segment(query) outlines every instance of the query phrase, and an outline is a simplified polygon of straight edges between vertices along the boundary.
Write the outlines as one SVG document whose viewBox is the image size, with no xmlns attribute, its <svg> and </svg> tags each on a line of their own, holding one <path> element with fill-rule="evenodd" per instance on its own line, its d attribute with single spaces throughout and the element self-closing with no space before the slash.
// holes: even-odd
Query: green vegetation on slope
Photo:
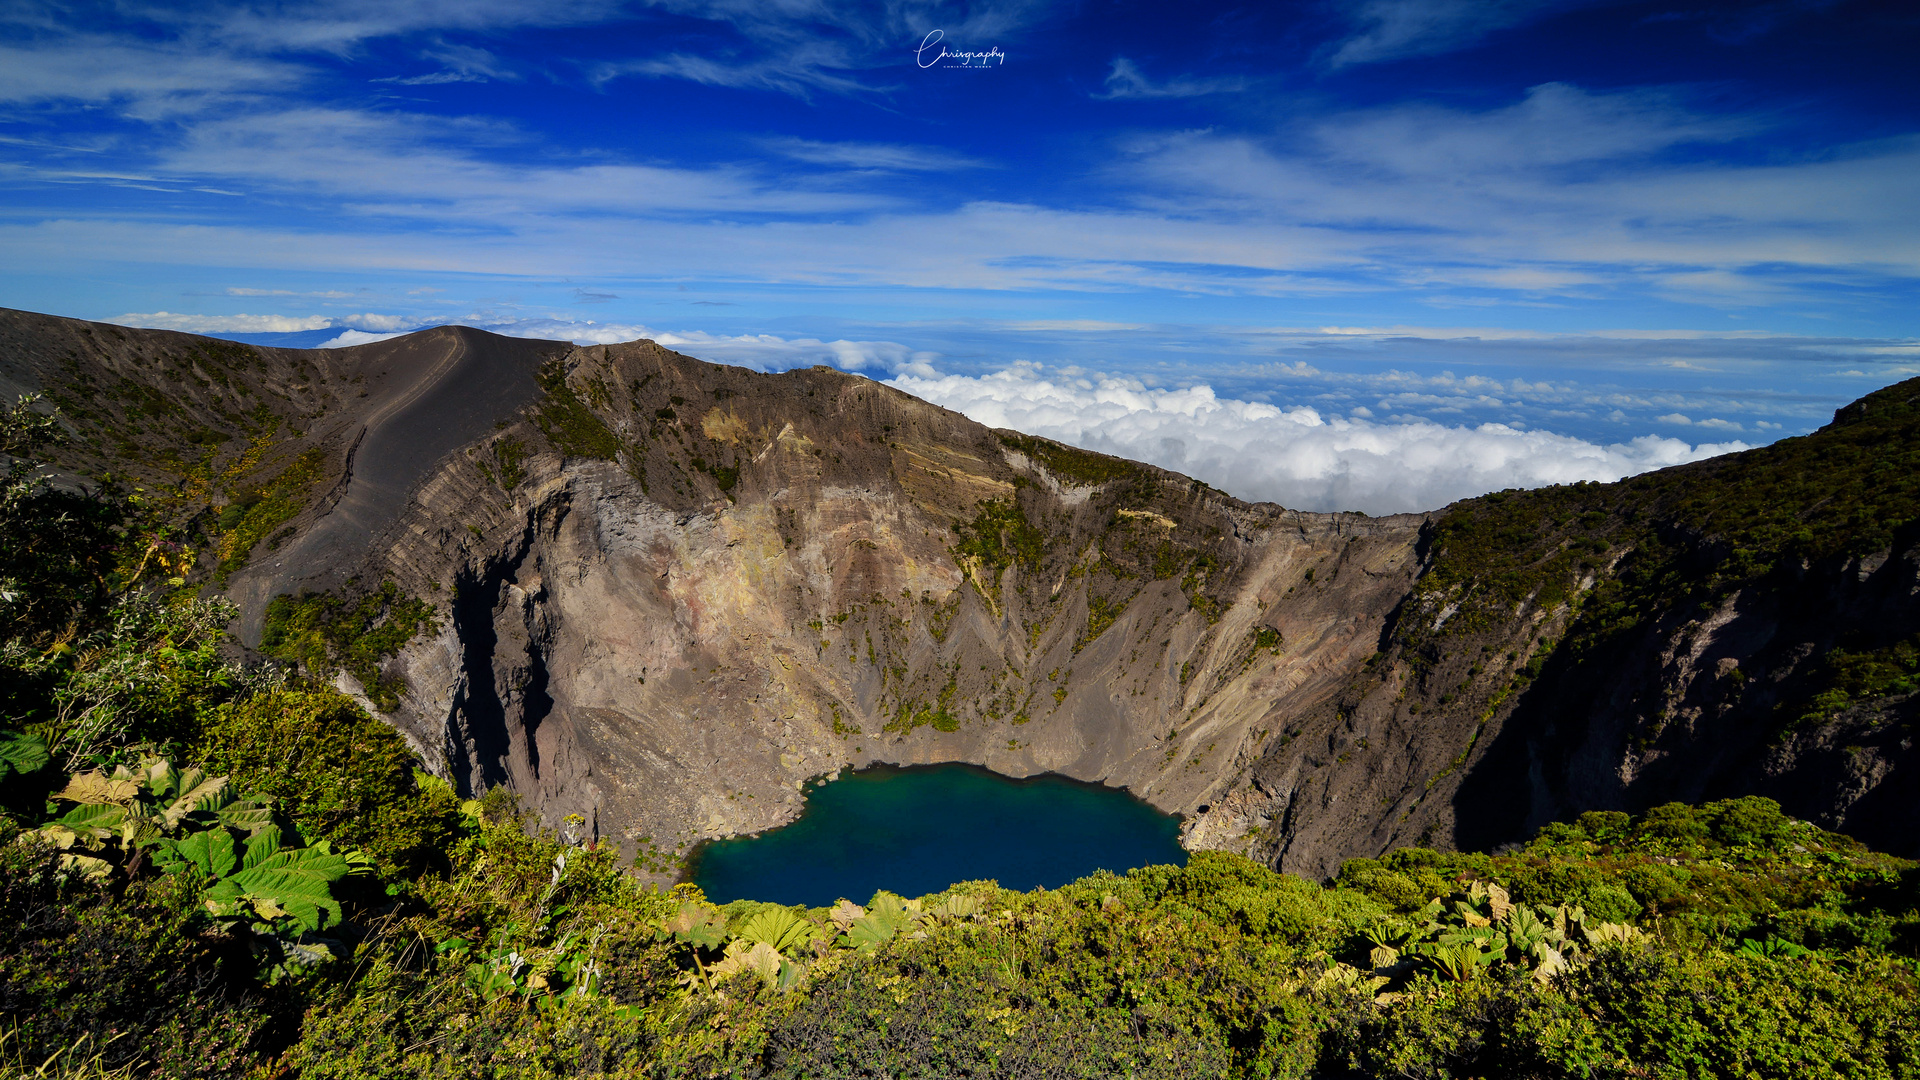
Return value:
<svg viewBox="0 0 1920 1080">
<path fill-rule="evenodd" d="M 994 500 L 981 503 L 974 521 L 956 527 L 959 539 L 954 548 L 956 563 L 983 573 L 990 586 L 998 580 L 999 572 L 1016 564 L 1030 573 L 1038 568 L 1046 553 L 1046 536 L 1033 525 L 1016 500 Z"/>
<path fill-rule="evenodd" d="M 391 581 L 385 581 L 353 602 L 333 593 L 303 593 L 298 597 L 282 594 L 268 604 L 260 649 L 266 655 L 302 666 L 309 674 L 323 679 L 342 669 L 354 677 L 377 708 L 389 712 L 398 707 L 402 683 L 381 671 L 381 663 L 394 656 L 416 633 L 434 633 L 438 627 L 428 603 L 403 594 Z"/>
<path fill-rule="evenodd" d="M 996 436 L 1003 446 L 1021 453 L 1043 465 L 1056 475 L 1071 483 L 1082 485 L 1096 485 L 1118 480 L 1135 480 L 1144 478 L 1146 470 L 1132 461 L 1083 450 L 1042 438 L 1009 432 L 996 432 Z"/>
<path fill-rule="evenodd" d="M 35 456 L 65 438 L 56 420 L 29 395 L 0 410 L 0 455 L 7 457 L 7 473 L 0 481 L 0 633 L 45 645 L 44 637 L 59 635 L 97 618 L 109 602 L 110 586 L 133 517 L 124 501 L 57 489 L 35 479 Z"/>
<path fill-rule="evenodd" d="M 552 360 L 542 367 L 536 378 L 546 395 L 535 413 L 535 422 L 542 432 L 563 455 L 617 460 L 621 449 L 620 440 L 568 384 L 565 365 L 559 360 Z M 605 396 L 603 390 L 595 396 Z"/>
<path fill-rule="evenodd" d="M 476 462 L 478 468 L 490 483 L 495 483 L 504 490 L 510 491 L 521 483 L 526 477 L 525 463 L 532 451 L 518 439 L 509 436 L 495 440 L 488 448 L 489 455 L 493 458 L 494 464 L 490 465 L 484 459 Z"/>
<path fill-rule="evenodd" d="M 1662 612 L 1707 603 L 1790 563 L 1862 555 L 1888 547 L 1895 533 L 1920 516 L 1920 380 L 1881 389 L 1840 412 L 1833 424 L 1809 436 L 1786 439 L 1760 449 L 1606 484 L 1587 483 L 1490 495 L 1460 503 L 1434 526 L 1430 538 L 1433 562 L 1416 589 L 1437 601 L 1461 605 L 1440 633 L 1459 636 L 1508 619 L 1524 600 L 1548 609 L 1571 600 L 1584 577 L 1597 582 L 1566 642 L 1576 650 L 1625 631 Z M 1427 632 L 1411 623 L 1401 631 L 1417 638 Z"/>
<path fill-rule="evenodd" d="M 240 492 L 222 511 L 217 520 L 219 560 L 216 569 L 216 581 L 224 582 L 229 575 L 246 564 L 254 547 L 263 540 L 277 548 L 282 539 L 270 534 L 304 510 L 315 485 L 325 478 L 326 453 L 318 447 L 302 452 L 285 468 L 258 486 Z"/>
</svg>

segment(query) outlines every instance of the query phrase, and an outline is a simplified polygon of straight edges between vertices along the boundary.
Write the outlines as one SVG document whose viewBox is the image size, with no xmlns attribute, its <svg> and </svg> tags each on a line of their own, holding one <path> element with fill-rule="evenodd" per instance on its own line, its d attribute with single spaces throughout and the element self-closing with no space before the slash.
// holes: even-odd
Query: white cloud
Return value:
<svg viewBox="0 0 1920 1080">
<path fill-rule="evenodd" d="M 394 76 L 374 79 L 374 83 L 390 83 L 407 86 L 436 85 L 465 82 L 485 82 L 497 80 L 518 81 L 519 76 L 504 66 L 493 53 L 481 48 L 444 42 L 425 51 L 425 58 L 437 60 L 446 65 L 443 70 L 409 77 Z"/>
<path fill-rule="evenodd" d="M 417 325 L 418 320 L 402 316 L 367 313 L 346 316 L 338 320 L 335 325 L 342 325 L 364 330 L 383 332 L 397 331 Z"/>
<path fill-rule="evenodd" d="M 890 76 L 911 59 L 910 48 L 932 30 L 944 30 L 944 40 L 957 51 L 1009 44 L 1008 36 L 1047 16 L 1049 5 L 1038 0 L 1010 0 L 962 5 L 939 3 L 832 4 L 808 0 L 654 0 L 654 6 L 697 18 L 726 23 L 751 43 L 750 49 L 701 55 L 677 52 L 604 65 L 591 75 L 599 83 L 626 76 L 679 78 L 712 85 L 765 89 L 806 98 L 817 92 L 853 95 L 874 93 L 883 89 L 867 81 L 869 72 L 887 71 Z"/>
<path fill-rule="evenodd" d="M 662 345 L 695 352 L 704 359 L 781 369 L 823 362 L 850 371 L 931 376 L 937 374 L 931 364 L 937 355 L 891 341 L 822 340 L 810 338 L 784 339 L 771 335 L 720 336 L 697 332 L 663 333 L 656 338 Z"/>
<path fill-rule="evenodd" d="M 1493 32 L 1527 23 L 1552 12 L 1586 6 L 1598 0 L 1365 0 L 1347 5 L 1363 30 L 1343 42 L 1330 59 L 1334 66 L 1444 53 L 1473 45 Z"/>
<path fill-rule="evenodd" d="M 251 315 L 247 314 L 217 316 L 181 314 L 160 311 L 151 313 L 128 313 L 107 320 L 124 325 L 138 327 L 164 329 L 203 334 L 293 332 L 331 328 L 336 323 L 328 316 Z"/>
<path fill-rule="evenodd" d="M 507 321 L 474 321 L 479 328 L 509 336 L 571 341 L 581 345 L 618 343 L 643 338 L 712 362 L 772 371 L 823 363 L 851 371 L 933 376 L 936 354 L 889 341 L 823 340 L 812 338 L 784 338 L 769 334 L 722 335 L 699 331 L 659 331 L 643 325 L 552 319 L 524 319 Z"/>
<path fill-rule="evenodd" d="M 201 32 L 240 47 L 346 53 L 363 41 L 416 31 L 499 30 L 527 26 L 560 26 L 590 24 L 619 13 L 618 0 L 552 0 L 534 5 L 520 0 L 414 0 L 405 3 L 386 0 L 340 0 L 322 4 L 206 4 L 180 19 Z"/>
<path fill-rule="evenodd" d="M 1489 491 L 1588 480 L 1603 481 L 1746 448 L 1744 442 L 1694 443 L 1651 435 L 1605 444 L 1510 423 L 1444 424 L 1408 411 L 1454 416 L 1501 406 L 1515 396 L 1581 393 L 1543 381 L 1389 371 L 1350 378 L 1355 388 L 1379 392 L 1378 413 L 1363 405 L 1334 408 L 1273 404 L 1220 396 L 1207 384 L 1168 389 L 1068 366 L 1050 369 L 1025 361 L 979 377 L 940 372 L 939 354 L 890 341 L 659 330 L 642 324 L 551 318 L 497 319 L 475 314 L 466 323 L 511 336 L 603 345 L 646 338 L 709 361 L 776 371 L 820 363 L 888 378 L 888 384 L 992 426 L 1010 428 L 1189 474 L 1241 497 L 1308 510 L 1359 510 L 1374 514 L 1427 510 Z M 191 316 L 160 313 L 123 316 L 118 322 L 208 332 L 252 332 L 342 327 L 323 349 L 396 338 L 409 321 L 397 316 Z M 1654 419 L 1658 423 L 1737 432 L 1742 424 L 1716 417 L 1698 421 L 1676 411 Z M 1326 374 L 1303 364 L 1274 366 L 1292 378 L 1325 380 Z M 1608 418 L 1625 423 L 1631 418 L 1614 408 Z"/>
<path fill-rule="evenodd" d="M 501 321 L 474 315 L 465 324 L 506 336 L 572 342 L 579 345 L 612 344 L 655 337 L 656 332 L 641 324 L 604 323 L 587 320 L 571 320 L 547 318 L 527 318 Z"/>
<path fill-rule="evenodd" d="M 553 215 L 588 213 L 645 214 L 801 214 L 877 210 L 897 205 L 893 199 L 833 190 L 813 190 L 789 177 L 770 177 L 736 167 L 678 168 L 638 164 L 526 165 L 514 160 L 488 161 L 474 151 L 524 144 L 524 134 L 503 123 L 393 112 L 323 108 L 297 108 L 210 121 L 190 127 L 179 145 L 164 153 L 163 172 L 177 176 L 231 178 L 272 188 L 342 198 L 359 213 L 377 218 L 443 219 L 466 231 L 479 219 L 506 230 L 542 224 Z"/>
<path fill-rule="evenodd" d="M 1202 78 L 1191 76 L 1177 76 L 1156 83 L 1145 75 L 1132 60 L 1121 57 L 1113 60 L 1110 72 L 1104 81 L 1105 92 L 1092 96 L 1105 100 L 1184 98 L 1242 91 L 1249 85 L 1248 80 L 1235 77 Z"/>
<path fill-rule="evenodd" d="M 320 343 L 315 348 L 328 349 L 353 346 L 392 339 L 406 335 L 402 333 L 372 333 L 356 330 L 347 330 L 338 336 Z"/>
<path fill-rule="evenodd" d="M 239 287 L 230 287 L 225 290 L 226 295 L 241 297 L 307 297 L 327 299 L 344 299 L 352 297 L 352 293 L 336 290 L 308 292 L 279 289 L 266 289 Z"/>
<path fill-rule="evenodd" d="M 124 325 L 204 334 L 293 332 L 335 328 L 386 332 L 412 328 L 420 321 L 410 317 L 368 313 L 340 317 L 316 315 L 301 316 L 270 314 L 201 315 L 161 312 L 129 313 L 107 320 Z M 264 290 L 228 290 L 238 295 L 270 295 Z"/>
<path fill-rule="evenodd" d="M 224 51 L 166 43 L 135 42 L 98 35 L 73 35 L 52 44 L 23 45 L 17 42 L 0 47 L 0 102 L 76 101 L 90 103 L 120 102 L 129 114 L 149 118 L 207 105 L 209 97 L 294 88 L 309 75 L 305 67 L 280 61 L 233 55 Z"/>
<path fill-rule="evenodd" d="M 325 213 L 304 229 L 224 211 L 195 222 L 175 216 L 52 212 L 0 222 L 0 250 L 16 261 L 101 259 L 339 271 L 441 271 L 607 277 L 653 275 L 829 285 L 1100 292 L 1165 290 L 1223 296 L 1393 295 L 1437 304 L 1459 294 L 1544 297 L 1654 292 L 1727 308 L 1834 296 L 1836 288 L 1893 295 L 1920 273 L 1920 220 L 1911 211 L 1920 140 L 1888 140 L 1825 159 L 1754 165 L 1648 163 L 1646 150 L 1730 135 L 1742 125 L 1701 119 L 1661 95 L 1590 93 L 1552 83 L 1503 108 L 1382 107 L 1315 121 L 1281 139 L 1196 131 L 1133 139 L 1108 173 L 1122 204 L 946 203 L 904 187 L 867 191 L 841 175 L 780 176 L 758 168 L 591 163 L 529 152 L 526 133 L 481 120 L 320 108 L 230 116 L 185 128 L 180 142 L 139 175 L 170 183 L 215 183 Z M 804 151 L 898 169 L 925 163 L 899 147 L 805 143 Z"/>
<path fill-rule="evenodd" d="M 1377 514 L 1425 510 L 1493 490 L 1590 480 L 1612 481 L 1627 475 L 1746 448 L 1743 443 L 1699 444 L 1648 435 L 1610 445 L 1499 424 L 1448 426 L 1420 420 L 1397 423 L 1327 417 L 1307 406 L 1286 407 L 1217 397 L 1208 385 L 1159 390 L 1125 378 L 1054 377 L 1035 364 L 1020 364 L 982 377 L 905 374 L 889 384 L 988 424 L 1045 436 L 1088 449 L 1146 461 L 1196 477 L 1240 497 L 1315 511 L 1356 510 Z"/>
<path fill-rule="evenodd" d="M 407 86 L 442 85 L 452 83 L 475 82 L 484 82 L 489 81 L 485 76 L 447 71 L 443 71 L 408 77 L 388 77 L 371 80 L 377 83 L 388 83 Z"/>
<path fill-rule="evenodd" d="M 937 147 L 893 144 L 845 142 L 827 142 L 795 138 L 765 139 L 764 145 L 782 155 L 807 163 L 856 169 L 895 171 L 939 171 L 983 167 L 989 163 L 979 159 Z"/>
</svg>

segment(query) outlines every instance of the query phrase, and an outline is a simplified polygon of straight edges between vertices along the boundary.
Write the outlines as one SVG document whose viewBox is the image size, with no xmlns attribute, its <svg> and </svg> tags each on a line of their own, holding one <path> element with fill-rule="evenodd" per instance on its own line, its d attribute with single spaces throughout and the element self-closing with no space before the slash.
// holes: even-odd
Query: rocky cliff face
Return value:
<svg viewBox="0 0 1920 1080">
<path fill-rule="evenodd" d="M 764 829 L 792 817 L 808 779 L 873 762 L 970 761 L 1012 776 L 1049 771 L 1126 786 L 1166 809 L 1192 813 L 1226 797 L 1298 704 L 1328 698 L 1378 646 L 1386 617 L 1413 580 L 1419 520 L 1305 514 L 1245 505 L 1179 476 L 996 432 L 867 380 L 822 369 L 771 376 L 702 364 L 643 343 L 570 353 L 562 393 L 591 410 L 597 430 L 565 401 L 440 464 L 358 572 L 390 575 L 416 594 L 450 581 L 448 614 L 437 637 L 413 645 L 395 666 L 412 690 L 393 719 L 468 785 L 512 784 L 554 820 L 579 813 L 603 834 L 672 851 L 707 837 Z M 506 443 L 547 440 L 586 448 L 587 454 L 530 453 L 516 483 L 481 469 Z"/>
<path fill-rule="evenodd" d="M 1628 630 L 1594 636 L 1592 599 L 1633 578 L 1659 544 L 1594 507 L 1505 540 L 1506 563 L 1462 562 L 1461 528 L 1531 495 L 1424 516 L 1314 515 L 1243 503 L 1182 476 L 982 426 L 862 378 L 824 369 L 769 375 L 706 364 L 645 342 L 583 348 L 447 329 L 331 353 L 256 349 L 10 312 L 0 324 L 11 386 L 52 391 L 82 434 L 67 463 L 77 472 L 126 471 L 166 492 L 175 519 L 201 540 L 204 565 L 243 606 L 240 636 L 257 644 L 268 599 L 310 591 L 364 592 L 385 579 L 431 604 L 438 624 L 391 659 L 386 675 L 406 687 L 388 718 L 462 788 L 511 785 L 554 824 L 576 813 L 597 833 L 654 855 L 790 819 L 808 779 L 873 762 L 970 761 L 1013 776 L 1048 771 L 1120 785 L 1187 818 L 1189 847 L 1231 847 L 1309 875 L 1401 843 L 1497 842 L 1578 810 L 1758 791 L 1826 823 L 1882 833 L 1912 825 L 1908 699 L 1882 693 L 1812 725 L 1782 726 L 1776 715 L 1830 681 L 1835 646 L 1869 650 L 1851 627 L 1871 624 L 1888 643 L 1914 632 L 1915 545 L 1778 567 L 1730 592 L 1663 602 Z M 1627 488 L 1585 484 L 1576 494 L 1599 508 Z"/>
</svg>

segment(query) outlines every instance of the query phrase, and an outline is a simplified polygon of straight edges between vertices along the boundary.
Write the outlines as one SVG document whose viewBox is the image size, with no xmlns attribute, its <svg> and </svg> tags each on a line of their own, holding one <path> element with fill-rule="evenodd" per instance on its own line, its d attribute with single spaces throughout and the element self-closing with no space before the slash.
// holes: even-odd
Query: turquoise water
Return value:
<svg viewBox="0 0 1920 1080">
<path fill-rule="evenodd" d="M 751 899 L 812 906 L 829 905 L 842 896 L 863 903 L 879 888 L 912 897 L 939 891 L 960 880 L 995 879 L 1005 888 L 1057 887 L 1101 868 L 1120 873 L 1138 866 L 1186 863 L 1186 854 L 1177 842 L 1179 820 L 1122 791 L 1052 775 L 1015 780 L 966 764 L 907 767 L 873 766 L 812 789 L 798 820 L 758 836 L 727 839 L 703 845 L 692 855 L 691 878 L 714 903 Z"/>
</svg>

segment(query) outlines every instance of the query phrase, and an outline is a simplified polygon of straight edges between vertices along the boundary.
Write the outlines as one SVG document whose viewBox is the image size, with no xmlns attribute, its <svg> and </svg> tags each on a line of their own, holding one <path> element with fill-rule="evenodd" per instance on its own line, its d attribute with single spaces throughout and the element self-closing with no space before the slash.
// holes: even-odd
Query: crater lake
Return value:
<svg viewBox="0 0 1920 1080">
<path fill-rule="evenodd" d="M 873 766 L 812 787 L 799 819 L 761 834 L 709 842 L 693 851 L 689 877 L 715 904 L 745 899 L 821 907 L 843 897 L 862 903 L 881 888 L 910 898 L 940 891 L 957 882 L 991 878 L 1010 890 L 1057 887 L 1101 868 L 1120 873 L 1136 867 L 1159 864 L 1185 865 L 1186 853 L 1178 844 L 1179 820 L 1122 790 L 1048 774 L 1016 780 L 972 765 L 946 764 L 927 766 Z"/>
</svg>

